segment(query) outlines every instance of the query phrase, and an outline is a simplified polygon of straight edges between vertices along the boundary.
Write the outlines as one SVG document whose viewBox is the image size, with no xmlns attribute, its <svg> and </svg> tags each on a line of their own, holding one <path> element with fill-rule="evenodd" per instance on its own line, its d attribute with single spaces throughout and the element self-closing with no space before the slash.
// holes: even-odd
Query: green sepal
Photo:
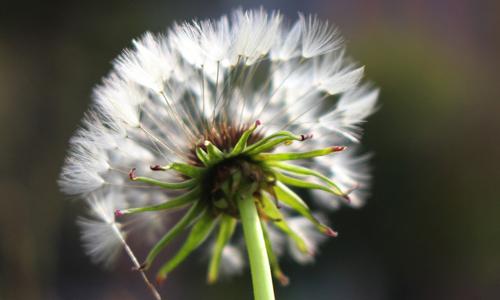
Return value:
<svg viewBox="0 0 500 300">
<path fill-rule="evenodd" d="M 273 160 L 277 161 L 298 160 L 303 159 L 307 159 L 327 155 L 331 153 L 340 151 L 342 151 L 338 149 L 343 149 L 343 147 L 329 147 L 321 149 L 305 152 L 300 152 L 278 153 L 262 153 L 254 156 L 254 159 L 258 160 L 267 161 Z"/>
<path fill-rule="evenodd" d="M 193 204 L 179 221 L 158 241 L 148 254 L 144 264 L 143 265 L 144 270 L 149 268 L 149 267 L 160 252 L 176 237 L 185 229 L 190 226 L 195 219 L 201 215 L 203 211 L 207 207 L 200 201 L 198 201 Z"/>
<path fill-rule="evenodd" d="M 182 207 L 191 203 L 199 199 L 200 193 L 200 189 L 201 188 L 197 187 L 177 197 L 171 199 L 163 203 L 155 205 L 135 208 L 131 208 L 120 211 L 121 214 L 131 214 L 150 211 L 156 211 L 165 210 Z"/>
<path fill-rule="evenodd" d="M 267 225 L 265 221 L 261 220 L 261 224 L 265 242 L 266 249 L 271 267 L 273 275 L 280 283 L 284 286 L 288 285 L 289 281 L 289 279 L 283 272 L 279 264 L 279 263 L 278 259 L 273 250 L 272 247 L 271 241 L 267 230 Z"/>
<path fill-rule="evenodd" d="M 251 135 L 255 130 L 260 123 L 261 122 L 255 122 L 250 128 L 245 131 L 244 132 L 239 139 L 231 152 L 230 151 L 229 157 L 233 157 L 238 155 L 242 153 L 247 146 L 248 139 L 249 139 Z"/>
<path fill-rule="evenodd" d="M 277 182 L 273 189 L 276 196 L 278 200 L 291 208 L 306 218 L 314 224 L 319 231 L 327 235 L 336 237 L 337 233 L 329 227 L 325 225 L 320 222 L 312 215 L 310 210 L 306 203 L 295 193 L 285 185 L 280 182 Z"/>
<path fill-rule="evenodd" d="M 291 139 L 295 139 L 295 137 L 300 138 L 299 136 L 293 134 L 293 133 L 286 131 L 280 131 L 263 138 L 250 146 L 247 147 L 245 151 L 246 153 L 251 152 L 252 152 L 258 147 L 260 147 L 265 144 L 276 138 L 284 137 L 288 137 Z"/>
<path fill-rule="evenodd" d="M 218 218 L 213 216 L 209 210 L 205 210 L 203 214 L 200 218 L 194 225 L 191 230 L 186 240 L 175 256 L 168 261 L 162 266 L 158 272 L 157 277 L 157 281 L 161 282 L 166 279 L 167 275 L 177 267 L 181 263 L 197 248 L 203 243 L 210 234 L 214 227 Z"/>
<path fill-rule="evenodd" d="M 151 178 L 139 176 L 137 177 L 133 177 L 132 181 L 137 181 L 157 186 L 166 189 L 174 190 L 177 189 L 188 189 L 194 187 L 198 182 L 198 181 L 194 179 L 188 180 L 182 182 L 174 183 L 169 182 L 165 182 Z"/>
<path fill-rule="evenodd" d="M 207 283 L 211 284 L 216 282 L 218 278 L 220 264 L 223 251 L 224 247 L 228 244 L 229 241 L 234 232 L 235 228 L 237 224 L 237 220 L 230 216 L 224 215 L 220 221 L 218 234 L 214 245 L 207 276 Z"/>
<path fill-rule="evenodd" d="M 345 196 L 341 189 L 331 180 L 326 176 L 316 171 L 303 167 L 295 165 L 277 161 L 270 161 L 265 163 L 268 165 L 297 175 L 313 176 L 321 180 L 333 188 L 334 191 L 340 196 Z"/>
<path fill-rule="evenodd" d="M 281 131 L 262 139 L 256 143 L 248 147 L 243 153 L 251 155 L 264 152 L 269 150 L 282 143 L 290 142 L 295 140 L 300 141 L 304 140 L 304 136 L 298 136 L 286 131 Z"/>
<path fill-rule="evenodd" d="M 195 151 L 198 159 L 206 166 L 210 166 L 210 161 L 207 153 L 200 147 L 196 147 L 196 149 Z"/>
<path fill-rule="evenodd" d="M 204 144 L 207 149 L 207 152 L 210 166 L 211 165 L 213 165 L 223 160 L 224 158 L 224 153 L 219 149 L 212 143 L 209 141 L 205 141 L 205 143 Z"/>
<path fill-rule="evenodd" d="M 204 173 L 205 169 L 205 168 L 198 167 L 188 164 L 183 163 L 179 163 L 175 162 L 177 163 L 172 163 L 168 165 L 167 164 L 166 170 L 171 169 L 176 171 L 186 176 L 193 178 L 198 178 Z"/>
<path fill-rule="evenodd" d="M 328 187 L 327 187 L 323 185 L 311 182 L 297 178 L 288 176 L 283 174 L 279 172 L 274 172 L 274 176 L 276 177 L 276 180 L 280 181 L 287 185 L 292 186 L 308 189 L 315 189 L 324 191 L 332 194 L 337 195 L 337 193 Z"/>
<path fill-rule="evenodd" d="M 261 208 L 266 215 L 271 218 L 273 224 L 284 233 L 288 235 L 294 242 L 297 247 L 302 253 L 309 254 L 309 250 L 304 240 L 297 234 L 292 230 L 286 222 L 284 217 L 276 206 L 274 202 L 264 193 L 262 195 L 262 204 Z"/>
</svg>

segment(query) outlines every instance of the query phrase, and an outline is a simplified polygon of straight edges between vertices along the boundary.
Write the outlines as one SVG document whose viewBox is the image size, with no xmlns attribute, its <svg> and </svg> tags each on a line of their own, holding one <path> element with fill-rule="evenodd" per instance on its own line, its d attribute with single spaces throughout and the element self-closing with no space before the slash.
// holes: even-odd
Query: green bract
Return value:
<svg viewBox="0 0 500 300">
<path fill-rule="evenodd" d="M 336 146 L 305 152 L 272 152 L 277 146 L 290 144 L 294 142 L 304 142 L 309 136 L 297 135 L 283 130 L 249 143 L 257 128 L 261 122 L 257 122 L 244 131 L 231 149 L 220 149 L 212 142 L 207 140 L 197 145 L 193 151 L 199 161 L 191 164 L 175 163 L 165 166 L 152 166 L 151 170 L 176 172 L 184 180 L 180 182 L 165 182 L 150 178 L 135 175 L 135 168 L 129 174 L 130 179 L 166 189 L 183 191 L 178 196 L 158 205 L 117 210 L 116 216 L 152 211 L 157 211 L 185 207 L 189 207 L 184 215 L 156 244 L 150 251 L 142 267 L 147 270 L 161 251 L 183 231 L 190 230 L 184 243 L 175 255 L 158 270 L 157 280 L 162 281 L 193 251 L 198 248 L 215 229 L 216 235 L 209 266 L 207 279 L 209 283 L 217 282 L 223 249 L 230 241 L 240 218 L 239 205 L 243 194 L 252 196 L 259 216 L 272 273 L 281 283 L 286 284 L 288 280 L 279 266 L 277 257 L 273 251 L 267 227 L 272 225 L 291 238 L 297 248 L 304 253 L 312 254 L 305 241 L 288 225 L 285 217 L 280 208 L 283 204 L 307 219 L 321 232 L 335 237 L 337 233 L 314 217 L 307 205 L 289 186 L 307 189 L 317 189 L 348 199 L 346 194 L 329 178 L 318 172 L 305 167 L 286 162 L 291 161 L 309 159 L 341 151 L 346 147 Z M 310 178 L 316 178 L 319 182 L 312 182 Z"/>
</svg>

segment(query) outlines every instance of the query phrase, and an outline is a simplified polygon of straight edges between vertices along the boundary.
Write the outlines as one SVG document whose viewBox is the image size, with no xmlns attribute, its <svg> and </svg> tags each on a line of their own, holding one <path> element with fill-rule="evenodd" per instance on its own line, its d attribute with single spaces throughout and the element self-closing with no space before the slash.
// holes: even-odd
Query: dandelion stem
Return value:
<svg viewBox="0 0 500 300">
<path fill-rule="evenodd" d="M 238 202 L 239 210 L 244 233 L 245 241 L 250 263 L 254 295 L 254 300 L 275 300 L 273 285 L 270 266 L 263 233 L 260 221 L 254 201 L 252 193 L 247 193 L 242 195 Z"/>
</svg>

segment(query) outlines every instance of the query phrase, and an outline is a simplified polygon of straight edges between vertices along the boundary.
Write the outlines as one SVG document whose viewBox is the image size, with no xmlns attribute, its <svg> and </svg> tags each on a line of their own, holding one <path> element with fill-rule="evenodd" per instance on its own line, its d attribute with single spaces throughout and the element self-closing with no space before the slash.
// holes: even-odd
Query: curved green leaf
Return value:
<svg viewBox="0 0 500 300">
<path fill-rule="evenodd" d="M 230 216 L 223 216 L 220 222 L 218 234 L 215 242 L 211 259 L 209 265 L 207 280 L 209 283 L 213 283 L 217 281 L 221 259 L 224 247 L 226 246 L 234 232 L 235 228 L 237 224 L 237 220 Z"/>
<path fill-rule="evenodd" d="M 205 210 L 202 216 L 192 228 L 186 240 L 175 256 L 165 263 L 160 269 L 157 275 L 157 280 L 161 282 L 166 279 L 167 275 L 173 270 L 181 263 L 197 248 L 204 242 L 209 235 L 213 229 L 219 217 L 214 217 L 209 210 Z"/>
</svg>

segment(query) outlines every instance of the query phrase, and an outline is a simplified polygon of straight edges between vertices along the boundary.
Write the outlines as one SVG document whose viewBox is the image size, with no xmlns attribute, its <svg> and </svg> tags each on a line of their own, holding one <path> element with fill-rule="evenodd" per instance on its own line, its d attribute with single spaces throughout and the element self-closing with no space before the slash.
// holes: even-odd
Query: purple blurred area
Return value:
<svg viewBox="0 0 500 300">
<path fill-rule="evenodd" d="M 91 88 L 110 70 L 110 62 L 132 39 L 147 30 L 162 31 L 175 20 L 216 17 L 236 7 L 278 9 L 293 19 L 298 11 L 317 14 L 339 26 L 345 37 L 349 53 L 367 67 L 367 76 L 381 87 L 380 110 L 365 126 L 364 150 L 375 152 L 373 160 L 375 178 L 372 196 L 361 211 L 345 208 L 331 215 L 332 224 L 340 233 L 340 237 L 327 243 L 313 265 L 299 266 L 285 258 L 283 268 L 292 281 L 289 287 L 277 287 L 277 299 L 355 300 L 400 299 L 500 299 L 500 85 L 498 72 L 500 65 L 500 1 L 431 0 L 279 1 L 32 1 L 23 1 L 2 1 L 0 7 L 0 189 L 0 299 L 149 299 L 149 294 L 124 256 L 116 270 L 108 271 L 92 264 L 81 248 L 75 220 L 82 208 L 81 202 L 69 200 L 59 192 L 56 182 L 64 157 L 68 141 L 89 103 Z M 246 273 L 212 286 L 205 285 L 206 263 L 201 252 L 176 270 L 161 290 L 166 299 L 252 299 L 250 275 Z M 141 245 L 133 245 L 141 258 L 148 250 Z"/>
</svg>

